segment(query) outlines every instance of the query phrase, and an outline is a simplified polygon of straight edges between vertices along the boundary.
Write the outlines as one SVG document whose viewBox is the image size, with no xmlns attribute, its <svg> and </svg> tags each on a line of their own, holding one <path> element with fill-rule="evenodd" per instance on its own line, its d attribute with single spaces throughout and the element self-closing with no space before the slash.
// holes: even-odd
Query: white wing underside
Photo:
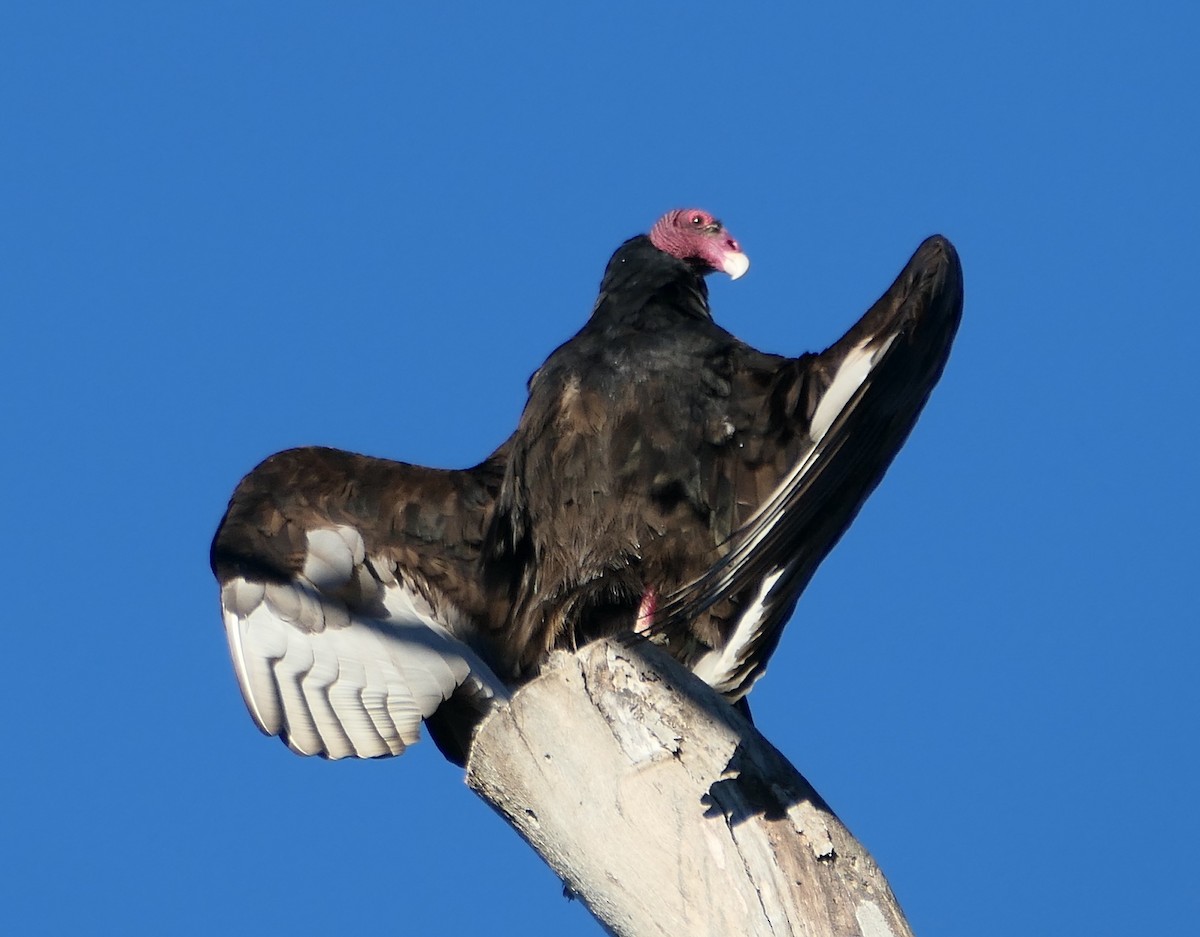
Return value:
<svg viewBox="0 0 1200 937">
<path fill-rule="evenodd" d="M 419 725 L 453 694 L 476 701 L 482 711 L 491 700 L 507 698 L 507 691 L 482 660 L 437 620 L 416 591 L 397 579 L 375 584 L 387 617 L 370 617 L 356 612 L 325 591 L 338 588 L 365 567 L 360 538 L 353 528 L 342 527 L 309 532 L 309 551 L 302 575 L 286 583 L 261 583 L 234 576 L 221 589 L 222 610 L 235 672 L 249 712 L 263 733 L 282 736 L 295 753 L 333 758 L 398 755 L 419 739 Z"/>
</svg>

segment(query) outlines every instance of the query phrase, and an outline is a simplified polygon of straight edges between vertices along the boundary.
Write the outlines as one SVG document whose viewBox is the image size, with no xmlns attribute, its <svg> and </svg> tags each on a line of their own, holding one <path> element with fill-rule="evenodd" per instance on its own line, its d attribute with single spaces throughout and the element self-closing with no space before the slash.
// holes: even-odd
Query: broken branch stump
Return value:
<svg viewBox="0 0 1200 937">
<path fill-rule="evenodd" d="M 882 872 L 805 779 L 744 719 L 714 692 L 658 649 L 606 640 L 593 643 L 576 654 L 557 653 L 537 677 L 485 720 L 475 737 L 468 766 L 467 784 L 509 821 L 613 935 L 624 937 L 769 935 L 773 937 L 913 937 Z"/>
</svg>

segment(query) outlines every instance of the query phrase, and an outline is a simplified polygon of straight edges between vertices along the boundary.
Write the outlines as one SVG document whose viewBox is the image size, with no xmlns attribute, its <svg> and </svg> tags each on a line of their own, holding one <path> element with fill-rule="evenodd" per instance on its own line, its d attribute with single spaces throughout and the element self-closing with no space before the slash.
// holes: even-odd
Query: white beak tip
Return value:
<svg viewBox="0 0 1200 937">
<path fill-rule="evenodd" d="M 749 268 L 750 264 L 748 257 L 743 253 L 739 251 L 732 251 L 724 256 L 723 270 L 732 280 L 736 280 L 743 276 Z"/>
</svg>

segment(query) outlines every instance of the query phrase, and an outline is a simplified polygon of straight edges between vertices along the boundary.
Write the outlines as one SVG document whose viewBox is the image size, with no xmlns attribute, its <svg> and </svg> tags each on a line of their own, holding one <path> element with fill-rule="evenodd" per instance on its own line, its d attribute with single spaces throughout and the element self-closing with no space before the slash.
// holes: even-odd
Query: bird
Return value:
<svg viewBox="0 0 1200 937">
<path fill-rule="evenodd" d="M 464 764 L 475 723 L 537 673 L 551 651 L 622 632 L 655 642 L 731 702 L 740 705 L 763 672 L 802 591 L 878 483 L 910 432 L 945 366 L 963 311 L 962 273 L 956 250 L 942 235 L 926 238 L 883 296 L 836 342 L 821 353 L 789 357 L 756 351 L 714 322 L 705 278 L 718 271 L 739 279 L 750 266 L 745 252 L 721 221 L 702 209 L 675 209 L 618 248 L 606 267 L 593 310 L 580 331 L 554 351 L 529 379 L 527 401 L 512 436 L 482 462 L 468 469 L 434 469 L 315 446 L 276 453 L 250 472 L 236 488 L 210 549 L 234 670 L 250 714 L 263 733 L 280 736 L 295 752 L 332 758 L 396 756 L 418 739 L 421 721 L 449 760 Z"/>
</svg>

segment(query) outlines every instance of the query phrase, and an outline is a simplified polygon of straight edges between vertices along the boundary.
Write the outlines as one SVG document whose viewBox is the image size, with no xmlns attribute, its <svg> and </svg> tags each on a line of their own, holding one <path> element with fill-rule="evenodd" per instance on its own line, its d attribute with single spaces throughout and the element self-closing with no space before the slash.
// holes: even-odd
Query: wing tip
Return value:
<svg viewBox="0 0 1200 937">
<path fill-rule="evenodd" d="M 941 234 L 935 234 L 926 238 L 917 249 L 909 263 L 909 270 L 916 274 L 930 296 L 950 300 L 948 306 L 961 312 L 963 292 L 963 276 L 961 260 L 957 250 L 949 238 Z"/>
</svg>

